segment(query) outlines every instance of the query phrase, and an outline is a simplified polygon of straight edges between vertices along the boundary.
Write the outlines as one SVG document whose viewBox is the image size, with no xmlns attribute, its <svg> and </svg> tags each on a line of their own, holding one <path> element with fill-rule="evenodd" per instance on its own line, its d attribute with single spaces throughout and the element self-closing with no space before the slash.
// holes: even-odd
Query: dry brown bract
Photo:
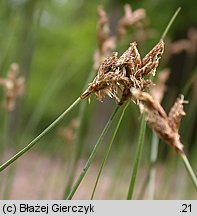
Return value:
<svg viewBox="0 0 197 216">
<path fill-rule="evenodd" d="M 133 88 L 132 87 L 131 91 L 133 95 L 136 99 L 140 101 L 139 105 L 141 111 L 147 113 L 147 117 L 146 119 L 148 123 L 148 124 L 158 135 L 158 136 L 171 146 L 175 148 L 180 154 L 184 153 L 183 149 L 183 145 L 180 141 L 180 136 L 178 132 L 179 128 L 179 125 L 182 118 L 186 114 L 183 109 L 183 104 L 188 102 L 184 101 L 184 97 L 182 94 L 179 99 L 178 97 L 175 103 L 172 107 L 168 115 L 166 113 L 160 104 L 155 100 L 154 100 L 152 96 L 147 93 L 141 91 Z"/>
<path fill-rule="evenodd" d="M 4 87 L 5 93 L 5 108 L 10 112 L 14 110 L 16 102 L 16 98 L 19 96 L 22 96 L 24 93 L 24 88 L 25 80 L 23 76 L 19 76 L 19 68 L 18 64 L 14 63 L 12 65 L 11 63 L 10 69 L 7 75 L 7 78 L 4 79 L 0 78 L 0 85 Z"/>
<path fill-rule="evenodd" d="M 138 51 L 136 42 L 131 43 L 129 48 L 118 58 L 118 53 L 114 52 L 111 56 L 107 57 L 100 66 L 97 75 L 93 81 L 89 86 L 85 92 L 81 96 L 81 100 L 88 96 L 92 93 L 96 94 L 98 100 L 102 101 L 103 98 L 106 94 L 111 97 L 114 97 L 120 105 L 124 103 L 123 102 L 132 97 L 130 90 L 133 87 L 142 91 L 149 89 L 152 84 L 151 80 L 145 78 L 150 75 L 155 75 L 155 72 L 164 49 L 164 42 L 161 40 L 142 60 Z"/>
</svg>

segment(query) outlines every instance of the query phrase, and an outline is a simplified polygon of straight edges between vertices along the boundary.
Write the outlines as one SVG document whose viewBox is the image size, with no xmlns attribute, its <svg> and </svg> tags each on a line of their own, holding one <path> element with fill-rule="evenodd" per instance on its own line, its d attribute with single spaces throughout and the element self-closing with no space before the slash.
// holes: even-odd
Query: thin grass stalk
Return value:
<svg viewBox="0 0 197 216">
<path fill-rule="evenodd" d="M 73 185 L 74 180 L 77 168 L 77 164 L 81 155 L 82 150 L 84 145 L 83 144 L 82 140 L 84 121 L 85 117 L 85 113 L 87 106 L 87 101 L 84 101 L 86 102 L 80 104 L 78 117 L 79 125 L 78 129 L 77 130 L 74 142 L 75 152 L 74 150 L 73 161 L 71 162 L 70 169 L 70 173 L 67 185 L 66 186 L 63 197 L 63 199 L 66 199 L 70 192 Z M 84 86 L 83 91 L 86 88 L 95 75 L 95 73 L 91 71 Z"/>
<path fill-rule="evenodd" d="M 152 139 L 151 148 L 150 163 L 151 163 L 150 165 L 149 182 L 148 199 L 154 199 L 155 197 L 155 183 L 156 169 L 155 164 L 157 159 L 158 153 L 159 140 L 158 136 L 154 133 L 152 133 Z"/>
<path fill-rule="evenodd" d="M 34 128 L 36 128 L 41 119 L 43 114 L 46 109 L 47 103 L 50 99 L 53 94 L 55 89 L 57 88 L 58 82 L 62 76 L 62 72 L 61 74 L 55 77 L 55 75 L 52 76 L 46 87 L 44 92 L 45 92 L 40 98 L 40 100 L 39 100 L 35 110 L 33 112 L 23 132 L 23 135 L 20 140 L 15 146 L 17 152 L 19 150 L 21 145 L 25 140 L 25 136 Z M 6 178 L 6 183 L 3 197 L 5 198 L 3 199 L 9 199 L 11 192 L 17 167 L 17 166 L 16 162 L 14 165 L 9 171 Z M 68 81 L 68 80 L 69 79 L 65 80 Z M 53 84 L 52 82 L 53 79 Z"/>
<path fill-rule="evenodd" d="M 138 141 L 137 148 L 135 156 L 133 170 L 129 187 L 127 198 L 127 200 L 131 200 L 133 197 L 133 195 L 135 187 L 136 180 L 139 168 L 142 152 L 144 141 L 146 128 L 145 115 L 143 115 L 141 121 L 139 137 Z"/>
<path fill-rule="evenodd" d="M 191 179 L 196 190 L 197 192 L 197 178 L 192 168 L 188 159 L 185 154 L 180 153 L 179 155 L 183 161 L 187 171 Z"/>
<path fill-rule="evenodd" d="M 154 199 L 155 195 L 155 180 L 156 172 L 155 163 L 157 158 L 158 152 L 159 139 L 155 133 L 152 133 L 151 151 L 150 160 L 151 165 L 150 166 L 150 172 L 148 180 L 149 180 L 148 186 L 149 184 L 148 198 L 150 199 Z M 181 9 L 181 7 L 179 7 L 174 14 L 170 20 L 161 37 L 161 39 L 164 39 L 166 36 L 169 30 L 177 16 Z"/>
<path fill-rule="evenodd" d="M 170 20 L 168 24 L 161 37 L 161 39 L 164 39 L 169 31 L 169 30 L 172 25 L 172 24 L 176 18 L 181 9 L 181 7 L 179 7 L 176 11 L 173 16 Z"/>
<path fill-rule="evenodd" d="M 115 110 L 114 110 L 109 119 L 103 130 L 98 139 L 88 159 L 82 171 L 79 176 L 70 193 L 67 198 L 67 200 L 71 200 L 79 186 L 81 182 L 85 176 L 93 160 L 102 141 L 109 128 L 111 125 L 112 121 L 113 121 L 116 114 L 119 109 L 119 106 L 116 106 Z"/>
<path fill-rule="evenodd" d="M 70 112 L 73 108 L 77 106 L 77 105 L 81 100 L 80 96 L 79 98 L 76 99 L 71 106 L 70 106 L 60 115 L 43 131 L 34 139 L 25 147 L 8 160 L 0 166 L 0 172 L 1 172 L 10 165 L 24 154 L 34 146 L 42 137 L 48 133 L 62 120 L 64 116 Z"/>
<path fill-rule="evenodd" d="M 114 131 L 110 142 L 106 153 L 101 165 L 101 167 L 100 167 L 98 175 L 95 183 L 91 197 L 91 201 L 94 197 L 94 196 L 99 180 L 104 166 L 110 153 L 112 146 L 113 143 L 119 128 L 124 115 L 125 111 L 127 108 L 129 103 L 127 103 L 123 110 L 118 122 L 116 127 Z"/>
</svg>

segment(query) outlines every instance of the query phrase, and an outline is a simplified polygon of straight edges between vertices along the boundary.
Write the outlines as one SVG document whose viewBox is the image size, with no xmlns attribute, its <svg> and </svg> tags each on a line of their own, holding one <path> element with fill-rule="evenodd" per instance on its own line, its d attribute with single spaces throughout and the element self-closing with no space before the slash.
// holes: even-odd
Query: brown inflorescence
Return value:
<svg viewBox="0 0 197 216">
<path fill-rule="evenodd" d="M 115 34 L 112 34 L 112 33 L 110 29 L 109 20 L 107 14 L 103 8 L 102 6 L 99 6 L 97 12 L 98 10 L 98 18 L 97 31 L 98 51 L 97 49 L 94 55 L 94 70 L 98 70 L 99 66 L 107 56 L 109 56 L 111 53 L 116 47 L 118 41 L 122 39 L 125 35 L 128 29 L 134 25 L 141 23 L 142 20 L 145 20 L 146 16 L 145 10 L 143 9 L 138 9 L 132 12 L 130 5 L 126 4 L 124 8 L 125 12 L 124 16 L 120 19 L 117 25 L 117 30 Z M 143 27 L 143 24 L 139 26 Z"/>
<path fill-rule="evenodd" d="M 182 95 L 178 98 L 172 107 L 168 115 L 166 113 L 158 101 L 154 99 L 151 95 L 145 92 L 142 92 L 139 90 L 132 88 L 131 91 L 134 97 L 139 101 L 139 105 L 141 112 L 143 112 L 147 113 L 147 115 L 146 119 L 149 126 L 156 132 L 158 136 L 168 144 L 177 150 L 180 154 L 184 153 L 183 147 L 184 149 L 184 147 L 180 140 L 180 136 L 178 131 L 179 129 L 180 122 L 185 113 L 183 109 L 183 104 L 188 102 L 184 100 L 184 96 Z"/>
<path fill-rule="evenodd" d="M 102 101 L 105 95 L 115 98 L 120 105 L 130 98 L 132 99 L 132 95 L 129 89 L 133 87 L 142 91 L 149 89 L 152 84 L 151 80 L 147 78 L 150 75 L 155 75 L 155 72 L 164 49 L 164 43 L 162 39 L 157 45 L 149 52 L 142 60 L 139 52 L 137 48 L 137 43 L 135 42 L 131 43 L 129 48 L 118 58 L 118 53 L 116 52 L 112 53 L 112 55 L 105 58 L 105 59 L 98 69 L 98 73 L 94 80 L 89 85 L 85 92 L 81 96 L 81 100 L 88 96 L 92 93 L 96 94 L 98 100 Z"/>
<path fill-rule="evenodd" d="M 7 111 L 12 112 L 15 108 L 16 103 L 16 99 L 18 96 L 22 96 L 24 93 L 25 83 L 25 79 L 23 76 L 19 76 L 19 68 L 18 64 L 14 63 L 12 65 L 11 63 L 10 69 L 7 75 L 7 78 L 0 78 L 0 85 L 4 87 L 5 93 L 5 101 L 4 105 Z"/>
</svg>

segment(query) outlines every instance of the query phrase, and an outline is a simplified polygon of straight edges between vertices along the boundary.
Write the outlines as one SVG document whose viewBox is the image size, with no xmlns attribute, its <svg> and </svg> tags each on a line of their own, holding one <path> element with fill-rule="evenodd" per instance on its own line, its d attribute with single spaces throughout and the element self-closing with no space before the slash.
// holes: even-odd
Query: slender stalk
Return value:
<svg viewBox="0 0 197 216">
<path fill-rule="evenodd" d="M 111 150 L 111 148 L 117 133 L 119 128 L 124 115 L 125 111 L 128 106 L 129 103 L 127 103 L 127 104 L 124 108 L 118 122 L 116 127 L 114 131 L 110 142 L 106 153 L 101 165 L 97 178 L 95 183 L 91 197 L 91 201 L 94 197 L 94 195 L 96 190 L 97 184 L 98 186 L 99 179 L 101 175 L 101 173 L 106 162 L 108 157 Z"/>
<path fill-rule="evenodd" d="M 141 121 L 139 137 L 137 148 L 135 156 L 134 165 L 132 174 L 129 188 L 127 198 L 127 200 L 129 200 L 133 198 L 133 196 L 135 185 L 136 180 L 139 168 L 141 156 L 142 155 L 142 151 L 144 142 L 146 127 L 145 117 L 143 114 Z"/>
<path fill-rule="evenodd" d="M 151 152 L 150 161 L 151 165 L 150 166 L 150 173 L 148 178 L 149 180 L 149 194 L 148 192 L 149 199 L 154 199 L 155 193 L 155 172 L 156 174 L 155 166 L 156 158 L 157 160 L 158 150 L 159 140 L 156 134 L 153 133 L 152 136 Z M 179 7 L 174 14 L 170 20 L 161 37 L 161 39 L 164 39 L 166 36 L 168 32 L 174 21 L 181 9 L 181 7 Z"/>
<path fill-rule="evenodd" d="M 97 152 L 98 148 L 102 141 L 110 126 L 119 108 L 119 106 L 117 106 L 111 115 L 108 121 L 99 137 L 89 157 L 84 167 L 77 180 L 72 189 L 67 198 L 69 200 L 71 200 L 79 186 L 91 164 Z"/>
<path fill-rule="evenodd" d="M 187 171 L 193 183 L 196 190 L 197 192 L 197 178 L 192 168 L 188 159 L 184 153 L 181 154 L 181 152 L 179 155 L 183 161 Z"/>
<path fill-rule="evenodd" d="M 45 135 L 59 123 L 67 113 L 68 113 L 81 101 L 80 97 L 74 101 L 72 105 L 68 108 L 58 117 L 42 132 L 34 139 L 25 147 L 17 153 L 11 158 L 5 162 L 5 163 L 0 166 L 0 172 L 1 172 L 10 165 L 24 154 L 29 150 Z"/>
<path fill-rule="evenodd" d="M 166 35 L 168 32 L 172 24 L 176 18 L 181 9 L 181 7 L 179 7 L 176 11 L 171 19 L 168 24 L 165 30 L 162 35 L 161 39 L 163 39 L 167 36 Z"/>
<path fill-rule="evenodd" d="M 79 125 L 78 130 L 77 130 L 74 142 L 75 151 L 74 152 L 73 159 L 70 166 L 70 173 L 67 185 L 66 186 L 63 197 L 63 199 L 66 199 L 70 192 L 73 185 L 75 174 L 76 174 L 77 166 L 78 161 L 81 155 L 82 150 L 84 145 L 82 139 L 84 126 L 85 118 L 85 113 L 87 105 L 87 101 L 84 101 L 86 102 L 80 104 L 78 117 Z M 83 90 L 85 90 L 85 89 L 91 81 L 95 75 L 94 71 L 91 71 L 84 86 Z"/>
</svg>

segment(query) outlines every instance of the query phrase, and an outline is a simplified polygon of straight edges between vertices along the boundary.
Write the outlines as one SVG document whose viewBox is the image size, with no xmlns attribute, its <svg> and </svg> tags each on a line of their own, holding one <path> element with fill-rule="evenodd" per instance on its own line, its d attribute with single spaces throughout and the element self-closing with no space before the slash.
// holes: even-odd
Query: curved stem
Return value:
<svg viewBox="0 0 197 216">
<path fill-rule="evenodd" d="M 110 117 L 102 132 L 95 145 L 85 165 L 82 171 L 73 187 L 73 188 L 67 198 L 69 200 L 71 200 L 79 186 L 91 164 L 97 152 L 98 148 L 104 137 L 104 136 L 107 132 L 116 114 L 119 108 L 119 106 L 117 106 Z"/>
<path fill-rule="evenodd" d="M 34 139 L 25 147 L 16 154 L 11 158 L 5 162 L 5 163 L 0 166 L 0 172 L 1 172 L 10 165 L 16 160 L 19 158 L 29 150 L 46 134 L 58 124 L 66 114 L 70 111 L 81 101 L 80 97 L 68 108 L 54 121 L 42 132 Z"/>
</svg>

